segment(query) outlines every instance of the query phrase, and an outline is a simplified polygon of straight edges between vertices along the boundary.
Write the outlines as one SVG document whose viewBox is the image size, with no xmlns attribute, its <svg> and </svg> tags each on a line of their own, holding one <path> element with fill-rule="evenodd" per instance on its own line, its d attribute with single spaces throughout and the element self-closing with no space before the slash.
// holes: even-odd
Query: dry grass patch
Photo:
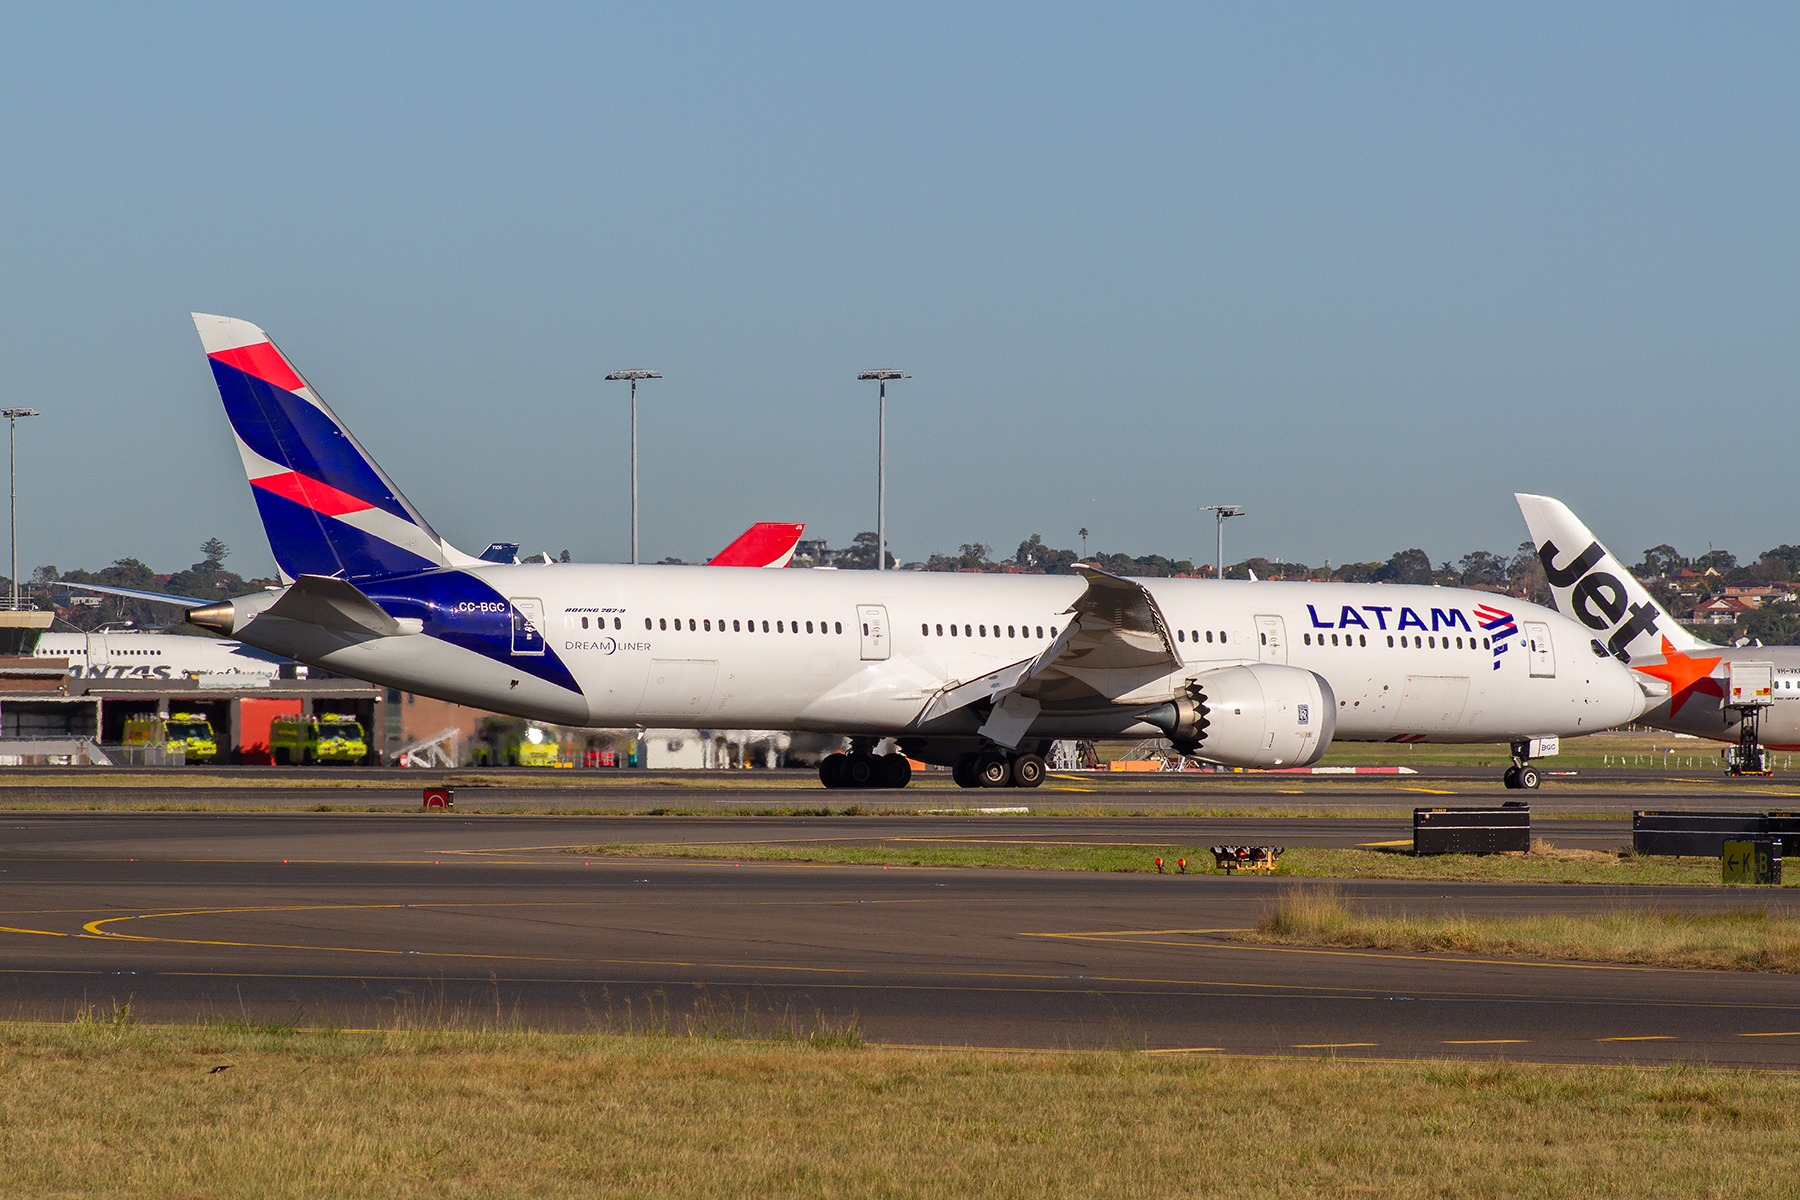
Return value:
<svg viewBox="0 0 1800 1200">
<path fill-rule="evenodd" d="M 1350 905 L 1335 886 L 1297 887 L 1286 892 L 1254 929 L 1233 934 L 1233 940 L 1279 944 L 1358 947 L 1731 970 L 1800 973 L 1800 919 L 1751 908 L 1702 913 L 1629 907 L 1593 916 L 1542 915 L 1513 918 L 1489 918 L 1461 915 L 1419 917 L 1372 913 Z"/>
<path fill-rule="evenodd" d="M 1649 1071 L 1452 1063 L 1368 1064 L 1298 1060 L 1193 1060 L 1119 1053 L 1028 1056 L 803 1048 L 661 1039 L 437 1034 L 259 1036 L 197 1029 L 76 1030 L 0 1026 L 0 1185 L 8 1195 L 85 1194 L 204 1197 L 629 1195 L 635 1197 L 739 1196 L 1132 1197 L 1190 1193 L 1217 1196 L 1787 1196 L 1800 1079 L 1684 1068 Z"/>
<path fill-rule="evenodd" d="M 996 828 L 992 845 L 894 844 L 722 844 L 656 843 L 569 847 L 568 852 L 588 857 L 641 857 L 755 861 L 788 861 L 897 866 L 1032 869 L 1154 873 L 1158 857 L 1172 874 L 1179 859 L 1187 859 L 1189 874 L 1216 874 L 1208 846 L 1122 843 L 1101 845 L 1003 844 L 1005 830 Z M 1718 862 L 1710 860 L 1623 856 L 1617 853 L 1556 849 L 1543 842 L 1530 854 L 1412 856 L 1411 851 L 1293 847 L 1284 851 L 1277 875 L 1339 878 L 1623 884 L 1719 885 Z"/>
</svg>

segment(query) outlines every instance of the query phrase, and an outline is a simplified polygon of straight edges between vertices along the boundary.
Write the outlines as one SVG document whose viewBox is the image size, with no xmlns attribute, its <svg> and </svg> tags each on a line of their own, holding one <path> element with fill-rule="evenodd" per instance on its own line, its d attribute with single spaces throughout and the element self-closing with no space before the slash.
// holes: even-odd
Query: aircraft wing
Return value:
<svg viewBox="0 0 1800 1200">
<path fill-rule="evenodd" d="M 798 541 L 805 527 L 804 523 L 759 522 L 751 527 L 716 556 L 707 565 L 781 568 L 786 566 L 791 559 Z"/>
<path fill-rule="evenodd" d="M 1091 567 L 1077 566 L 1088 586 L 1067 612 L 1075 617 L 1035 659 L 1021 661 L 976 680 L 944 690 L 929 703 L 922 718 L 927 721 L 983 699 L 992 699 L 993 707 L 981 733 L 1003 744 L 1014 745 L 1039 712 L 1047 708 L 1091 710 L 1129 702 L 1131 693 L 1180 669 L 1182 663 L 1167 624 L 1153 596 L 1142 585 Z"/>
</svg>

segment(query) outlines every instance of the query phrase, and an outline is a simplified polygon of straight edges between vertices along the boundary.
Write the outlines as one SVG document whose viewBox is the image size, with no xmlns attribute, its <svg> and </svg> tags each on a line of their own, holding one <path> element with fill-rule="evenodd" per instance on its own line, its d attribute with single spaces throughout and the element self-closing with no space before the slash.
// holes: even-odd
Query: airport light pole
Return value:
<svg viewBox="0 0 1800 1200">
<path fill-rule="evenodd" d="M 1213 511 L 1216 517 L 1217 529 L 1217 540 L 1216 579 L 1223 579 L 1223 528 L 1225 521 L 1231 517 L 1246 515 L 1246 510 L 1236 505 L 1213 505 L 1203 507 L 1202 511 Z"/>
<path fill-rule="evenodd" d="M 11 528 L 11 587 L 10 610 L 17 611 L 19 606 L 19 592 L 17 574 L 17 516 L 16 461 L 16 420 L 40 415 L 36 410 L 20 407 L 0 409 L 0 414 L 9 420 L 10 524 Z"/>
<path fill-rule="evenodd" d="M 644 379 L 661 379 L 660 373 L 642 368 L 610 372 L 604 379 L 611 381 L 629 381 L 631 386 L 631 449 L 630 464 L 631 486 L 631 562 L 635 566 L 639 560 L 638 509 L 637 405 L 636 396 L 638 381 Z"/>
<path fill-rule="evenodd" d="M 876 570 L 885 570 L 886 547 L 885 536 L 885 393 L 887 381 L 912 378 L 907 373 L 892 369 L 877 369 L 858 373 L 858 381 L 879 381 L 878 426 L 878 505 Z"/>
</svg>

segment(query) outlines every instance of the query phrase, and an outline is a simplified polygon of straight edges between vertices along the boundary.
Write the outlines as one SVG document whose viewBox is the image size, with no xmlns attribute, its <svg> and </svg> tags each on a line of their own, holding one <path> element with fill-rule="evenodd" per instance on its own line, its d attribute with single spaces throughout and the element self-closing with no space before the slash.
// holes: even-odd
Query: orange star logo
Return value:
<svg viewBox="0 0 1800 1200">
<path fill-rule="evenodd" d="M 1723 698 L 1725 694 L 1720 683 L 1709 677 L 1724 657 L 1697 659 L 1675 649 L 1667 637 L 1662 637 L 1662 653 L 1665 660 L 1661 665 L 1635 666 L 1631 669 L 1663 680 L 1671 685 L 1671 716 L 1677 715 L 1693 693 L 1698 692 Z"/>
</svg>

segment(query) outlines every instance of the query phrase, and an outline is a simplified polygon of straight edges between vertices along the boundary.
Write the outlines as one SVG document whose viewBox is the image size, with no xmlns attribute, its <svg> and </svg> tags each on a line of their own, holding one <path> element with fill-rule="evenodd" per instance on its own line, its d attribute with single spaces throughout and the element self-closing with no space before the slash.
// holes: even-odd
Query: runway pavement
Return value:
<svg viewBox="0 0 1800 1200">
<path fill-rule="evenodd" d="M 562 847 L 616 841 L 1023 837 L 1224 838 L 1225 819 L 1016 817 L 698 818 L 394 816 L 375 814 L 29 813 L 0 816 L 0 1015 L 58 1020 L 128 1002 L 136 1020 L 366 1025 L 493 1021 L 564 1030 L 855 1024 L 870 1042 L 1045 1048 L 1135 1046 L 1157 1052 L 1490 1057 L 1566 1061 L 1689 1061 L 1800 1067 L 1800 986 L 1789 976 L 1232 945 L 1225 932 L 1252 924 L 1281 885 L 1266 879 L 580 858 Z M 1712 909 L 1754 903 L 1796 912 L 1800 895 L 1707 890 L 1383 882 L 1340 885 L 1352 900 L 1398 911 L 1594 912 L 1626 903 Z M 1382 818 L 1305 822 L 1322 844 L 1344 844 L 1397 827 Z M 1300 821 L 1228 826 L 1301 845 Z"/>
<path fill-rule="evenodd" d="M 106 778 L 90 783 L 89 768 L 8 769 L 0 786 L 0 812 L 9 808 L 172 808 L 191 807 L 305 809 L 342 807 L 416 811 L 424 785 L 448 783 L 456 788 L 459 808 L 492 812 L 739 812 L 826 807 L 874 812 L 1025 807 L 1034 812 L 1167 812 L 1261 810 L 1403 814 L 1418 806 L 1526 800 L 1544 818 L 1572 814 L 1626 818 L 1638 808 L 1751 809 L 1787 808 L 1800 804 L 1800 783 L 1775 779 L 1726 779 L 1715 771 L 1670 772 L 1605 768 L 1548 776 L 1542 789 L 1528 794 L 1503 789 L 1497 771 L 1471 767 L 1428 767 L 1408 776 L 1173 773 L 1133 775 L 1055 773 L 1040 789 L 960 789 L 939 773 L 921 774 L 906 790 L 826 790 L 808 771 L 553 771 L 522 769 L 438 772 L 377 769 L 220 767 L 199 769 L 94 769 Z"/>
</svg>

